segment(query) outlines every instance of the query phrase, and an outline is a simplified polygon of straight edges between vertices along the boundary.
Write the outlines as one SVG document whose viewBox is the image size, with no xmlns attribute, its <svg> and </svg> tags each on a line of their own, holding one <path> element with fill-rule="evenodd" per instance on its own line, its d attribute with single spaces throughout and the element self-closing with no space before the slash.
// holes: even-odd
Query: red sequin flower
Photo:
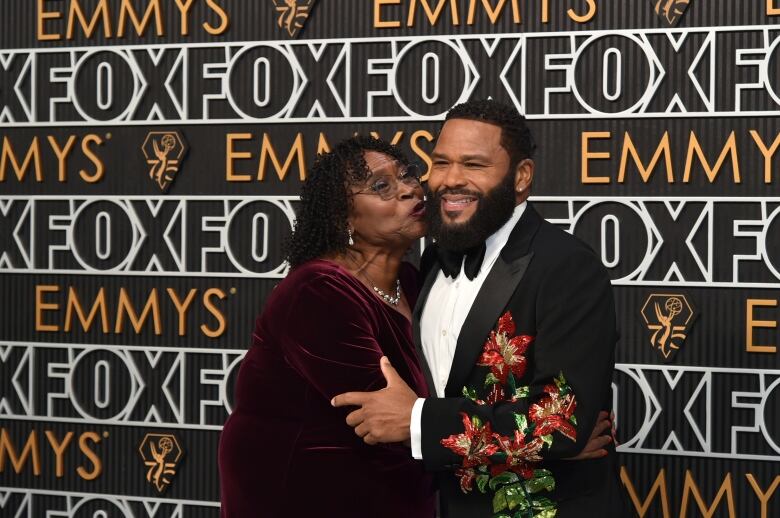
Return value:
<svg viewBox="0 0 780 518">
<path fill-rule="evenodd" d="M 486 366 L 490 368 L 492 373 L 502 384 L 507 382 L 510 372 L 517 380 L 525 374 L 527 363 L 525 353 L 535 337 L 527 335 L 512 336 L 516 333 L 516 326 L 510 313 L 506 312 L 499 320 L 497 332 L 493 330 L 483 347 L 483 351 L 478 361 L 478 366 Z"/>
<path fill-rule="evenodd" d="M 493 441 L 493 433 L 489 422 L 483 425 L 477 417 L 471 418 L 465 413 L 461 413 L 465 431 L 460 434 L 451 436 L 441 440 L 441 444 L 463 458 L 463 468 L 469 468 L 489 463 L 489 457 L 498 451 L 498 447 Z"/>
<path fill-rule="evenodd" d="M 555 384 L 549 384 L 544 387 L 545 395 L 536 403 L 530 405 L 529 416 L 535 425 L 534 433 L 536 437 L 547 435 L 556 430 L 572 441 L 576 441 L 576 431 L 573 416 L 576 409 L 576 399 L 561 373 Z"/>
</svg>

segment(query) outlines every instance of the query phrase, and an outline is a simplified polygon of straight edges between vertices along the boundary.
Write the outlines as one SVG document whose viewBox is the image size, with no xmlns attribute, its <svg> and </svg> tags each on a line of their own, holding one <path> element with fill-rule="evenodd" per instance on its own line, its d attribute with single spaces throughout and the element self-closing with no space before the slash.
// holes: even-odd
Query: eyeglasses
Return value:
<svg viewBox="0 0 780 518">
<path fill-rule="evenodd" d="M 389 200 L 397 196 L 400 189 L 401 184 L 410 187 L 415 188 L 420 186 L 421 168 L 419 164 L 414 163 L 403 166 L 397 176 L 387 174 L 373 175 L 369 177 L 366 188 L 352 194 L 365 194 L 378 195 L 383 200 Z"/>
</svg>

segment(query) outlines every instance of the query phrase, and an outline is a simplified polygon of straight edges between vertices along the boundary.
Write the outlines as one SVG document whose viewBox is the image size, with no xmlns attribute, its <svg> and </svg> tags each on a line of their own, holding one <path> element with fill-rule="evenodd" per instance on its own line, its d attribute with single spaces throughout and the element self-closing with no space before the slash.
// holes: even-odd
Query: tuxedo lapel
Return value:
<svg viewBox="0 0 780 518">
<path fill-rule="evenodd" d="M 529 203 L 524 213 L 510 235 L 509 239 L 485 280 L 473 303 L 459 334 L 453 361 L 445 392 L 446 397 L 459 396 L 464 384 L 475 367 L 484 344 L 491 330 L 495 328 L 498 320 L 524 275 L 533 256 L 530 250 L 531 243 L 541 223 L 541 218 Z"/>
<path fill-rule="evenodd" d="M 430 395 L 435 397 L 436 391 L 430 369 L 422 347 L 421 332 L 421 320 L 423 309 L 431 290 L 440 270 L 440 267 L 437 261 L 429 270 L 417 299 L 413 314 L 412 322 L 413 328 L 413 338 L 419 360 L 423 371 Z"/>
<path fill-rule="evenodd" d="M 469 312 L 459 335 L 452 366 L 445 391 L 446 396 L 450 397 L 460 395 L 464 383 L 474 368 L 490 331 L 495 327 L 501 313 L 506 306 L 524 274 L 533 255 L 532 252 L 513 261 L 508 262 L 499 257 L 480 290 Z"/>
</svg>

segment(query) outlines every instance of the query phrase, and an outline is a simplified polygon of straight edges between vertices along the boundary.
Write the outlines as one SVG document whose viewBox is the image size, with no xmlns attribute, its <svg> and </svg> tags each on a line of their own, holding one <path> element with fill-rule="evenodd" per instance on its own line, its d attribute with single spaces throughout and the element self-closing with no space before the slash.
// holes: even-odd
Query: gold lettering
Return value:
<svg viewBox="0 0 780 518">
<path fill-rule="evenodd" d="M 115 333 L 119 334 L 123 331 L 125 314 L 127 315 L 136 333 L 139 334 L 144 324 L 150 313 L 152 314 L 155 335 L 162 334 L 161 327 L 159 301 L 157 288 L 153 288 L 150 293 L 145 306 L 142 311 L 139 317 L 124 287 L 121 287 L 120 290 L 115 328 Z"/>
<path fill-rule="evenodd" d="M 47 138 L 51 147 L 55 154 L 58 160 L 58 180 L 61 182 L 67 182 L 67 159 L 77 139 L 76 135 L 71 135 L 63 148 L 60 148 L 58 143 L 55 137 L 50 134 Z"/>
<path fill-rule="evenodd" d="M 582 153 L 581 158 L 582 162 L 581 171 L 581 180 L 583 184 L 607 184 L 611 181 L 609 177 L 605 176 L 590 176 L 589 171 L 589 160 L 609 160 L 612 155 L 608 152 L 598 152 L 590 151 L 589 144 L 591 139 L 611 139 L 611 132 L 606 132 L 583 132 L 581 138 L 581 143 Z"/>
<path fill-rule="evenodd" d="M 282 165 L 267 133 L 264 133 L 261 147 L 260 160 L 257 176 L 258 181 L 264 181 L 265 173 L 268 163 L 269 157 L 279 178 L 283 182 L 294 161 L 297 159 L 300 180 L 304 181 L 306 177 L 305 162 L 303 144 L 303 137 L 302 133 L 298 133 L 284 164 Z"/>
<path fill-rule="evenodd" d="M 585 0 L 588 5 L 588 11 L 583 15 L 578 15 L 574 10 L 570 8 L 567 12 L 568 16 L 574 21 L 581 24 L 586 23 L 592 19 L 596 15 L 597 9 L 596 5 L 595 0 Z"/>
<path fill-rule="evenodd" d="M 48 303 L 43 301 L 43 297 L 45 293 L 56 293 L 60 291 L 59 286 L 53 285 L 36 285 L 36 291 L 35 314 L 35 329 L 39 332 L 55 332 L 59 331 L 59 327 L 55 324 L 44 324 L 44 318 L 43 311 L 58 310 L 60 305 L 55 302 L 53 303 Z"/>
<path fill-rule="evenodd" d="M 755 328 L 769 328 L 773 329 L 777 327 L 777 321 L 754 320 L 754 307 L 777 307 L 779 301 L 770 299 L 748 299 L 746 307 L 746 351 L 753 353 L 776 353 L 777 347 L 773 345 L 769 346 L 763 345 L 754 345 L 754 339 L 753 332 Z"/>
<path fill-rule="evenodd" d="M 118 23 L 117 37 L 124 37 L 128 17 L 139 37 L 144 35 L 153 16 L 154 17 L 157 36 L 164 36 L 164 30 L 162 17 L 159 0 L 150 0 L 142 19 L 140 19 L 132 3 L 132 0 L 122 0 L 120 7 L 120 11 Z"/>
<path fill-rule="evenodd" d="M 111 25 L 108 7 L 106 0 L 100 0 L 93 13 L 90 21 L 88 22 L 86 16 L 81 7 L 78 0 L 71 0 L 66 33 L 66 39 L 72 39 L 74 36 L 75 22 L 77 18 L 86 37 L 90 39 L 102 17 L 103 33 L 106 38 L 111 38 Z"/>
<path fill-rule="evenodd" d="M 704 169 L 708 179 L 712 184 L 716 179 L 718 174 L 728 155 L 731 156 L 734 180 L 737 184 L 741 183 L 738 154 L 735 132 L 732 131 L 714 167 L 710 166 L 705 154 L 700 145 L 694 131 L 691 131 L 683 181 L 687 184 L 690 180 L 694 152 Z"/>
<path fill-rule="evenodd" d="M 103 145 L 103 140 L 98 135 L 92 134 L 88 134 L 82 141 L 82 151 L 85 155 L 95 166 L 95 171 L 91 176 L 86 170 L 82 169 L 78 173 L 84 181 L 88 183 L 96 183 L 102 179 L 105 171 L 104 165 L 101 159 L 96 154 L 94 150 L 90 149 L 90 144 L 94 143 L 98 145 Z"/>
<path fill-rule="evenodd" d="M 507 0 L 497 0 L 498 2 L 494 8 L 491 4 L 491 0 L 481 0 L 481 3 L 492 24 L 496 24 L 506 4 Z M 469 9 L 467 19 L 467 24 L 470 25 L 474 24 L 475 20 L 477 1 L 479 0 L 470 0 Z M 515 24 L 520 24 L 520 13 L 518 7 L 518 0 L 512 0 L 512 4 L 513 19 Z"/>
<path fill-rule="evenodd" d="M 202 24 L 203 28 L 211 35 L 219 35 L 225 32 L 229 26 L 229 18 L 223 7 L 216 3 L 216 0 L 206 0 L 206 4 L 211 10 L 217 14 L 221 21 L 219 26 L 213 27 L 208 21 Z"/>
<path fill-rule="evenodd" d="M 428 130 L 418 130 L 413 133 L 410 139 L 410 145 L 413 152 L 424 161 L 427 167 L 424 176 L 420 179 L 423 181 L 427 181 L 432 165 L 432 161 L 429 155 L 419 147 L 418 141 L 423 138 L 430 142 L 434 141 L 434 137 Z"/>
<path fill-rule="evenodd" d="M 66 311 L 64 327 L 64 332 L 70 332 L 72 328 L 72 323 L 74 311 L 78 318 L 84 331 L 88 332 L 99 311 L 100 312 L 102 328 L 103 333 L 109 333 L 110 329 L 105 294 L 105 289 L 101 287 L 94 301 L 88 316 L 86 316 L 79 300 L 78 294 L 75 288 L 71 286 L 69 288 L 66 306 Z"/>
<path fill-rule="evenodd" d="M 28 457 L 32 457 L 33 472 L 35 476 L 41 475 L 41 466 L 37 435 L 34 428 L 30 433 L 24 446 L 20 454 L 17 453 L 6 429 L 0 427 L 0 472 L 4 472 L 5 468 L 6 456 L 9 458 L 16 474 L 20 474 L 26 464 Z"/>
<path fill-rule="evenodd" d="M 399 20 L 387 21 L 382 19 L 381 9 L 385 5 L 393 4 L 397 5 L 401 3 L 401 0 L 374 0 L 374 28 L 401 28 L 401 21 Z"/>
<path fill-rule="evenodd" d="M 204 335 L 210 338 L 215 338 L 221 336 L 224 332 L 226 328 L 226 321 L 224 316 L 220 310 L 214 304 L 211 300 L 212 297 L 216 297 L 221 300 L 225 298 L 226 296 L 225 292 L 217 288 L 210 288 L 203 294 L 203 302 L 204 306 L 216 319 L 218 323 L 217 329 L 213 330 L 205 324 L 201 324 L 200 328 Z"/>
<path fill-rule="evenodd" d="M 443 12 L 445 6 L 449 3 L 451 12 L 451 18 L 453 26 L 459 26 L 459 21 L 457 0 L 439 0 L 434 11 L 429 4 L 429 0 L 411 0 L 407 21 L 407 27 L 414 27 L 416 13 L 418 2 L 422 6 L 431 25 L 435 26 Z"/>
<path fill-rule="evenodd" d="M 776 476 L 770 487 L 764 494 L 761 489 L 753 474 L 747 473 L 746 477 L 760 501 L 761 503 L 761 518 L 768 518 L 768 502 L 777 488 L 780 484 L 780 475 Z"/>
<path fill-rule="evenodd" d="M 733 489 L 731 481 L 731 473 L 727 473 L 725 478 L 715 497 L 711 506 L 707 508 L 696 483 L 690 470 L 686 470 L 680 516 L 684 517 L 688 516 L 689 497 L 692 495 L 701 514 L 706 518 L 712 518 L 720 503 L 725 494 L 726 496 L 729 518 L 736 518 L 735 508 L 733 496 Z"/>
<path fill-rule="evenodd" d="M 550 13 L 549 4 L 549 0 L 542 0 L 541 10 L 542 12 L 542 23 L 549 23 L 549 17 Z"/>
<path fill-rule="evenodd" d="M 73 438 L 74 436 L 74 432 L 70 431 L 66 434 L 62 442 L 59 442 L 54 432 L 47 430 L 46 429 L 45 434 L 55 454 L 56 464 L 55 473 L 57 478 L 62 478 L 64 475 L 64 454 L 67 447 Z"/>
<path fill-rule="evenodd" d="M 780 7 L 775 6 L 775 0 L 766 0 L 766 12 L 767 16 L 773 16 L 780 15 Z"/>
<path fill-rule="evenodd" d="M 102 462 L 95 452 L 91 449 L 87 443 L 88 440 L 96 444 L 99 444 L 101 440 L 99 435 L 94 432 L 84 432 L 79 439 L 79 447 L 83 454 L 89 459 L 93 466 L 93 470 L 89 471 L 83 466 L 79 466 L 76 470 L 79 476 L 83 479 L 88 481 L 93 480 L 102 474 Z"/>
<path fill-rule="evenodd" d="M 251 158 L 252 156 L 251 152 L 244 152 L 234 151 L 233 142 L 237 140 L 251 140 L 253 136 L 251 133 L 227 133 L 226 152 L 226 180 L 230 182 L 247 182 L 251 181 L 251 175 L 238 173 L 234 171 L 234 160 L 247 159 Z"/>
<path fill-rule="evenodd" d="M 646 498 L 641 502 L 635 488 L 625 467 L 623 466 L 620 471 L 620 477 L 640 518 L 644 518 L 654 500 L 657 493 L 660 494 L 660 499 L 663 516 L 663 518 L 671 518 L 667 492 L 665 474 L 665 470 L 661 469 L 652 486 Z"/>
<path fill-rule="evenodd" d="M 44 10 L 46 0 L 37 0 L 37 39 L 40 41 L 49 41 L 61 39 L 61 33 L 47 33 L 45 25 L 47 20 L 54 19 L 58 19 L 62 17 L 62 13 L 58 11 L 48 11 Z"/>
<path fill-rule="evenodd" d="M 24 180 L 31 162 L 34 164 L 35 176 L 37 182 L 43 182 L 43 177 L 38 136 L 33 137 L 32 141 L 22 164 L 20 164 L 18 159 L 15 154 L 10 141 L 6 135 L 3 138 L 2 154 L 0 157 L 0 182 L 5 181 L 6 173 L 9 161 L 14 171 L 17 178 L 20 182 Z"/>
<path fill-rule="evenodd" d="M 770 148 L 767 148 L 763 140 L 756 130 L 750 130 L 750 133 L 760 150 L 764 158 L 764 182 L 769 185 L 772 181 L 772 165 L 771 160 L 780 145 L 780 132 L 776 137 Z"/>
<path fill-rule="evenodd" d="M 625 134 L 618 178 L 618 183 L 624 183 L 629 153 L 638 169 L 644 183 L 648 182 L 653 171 L 660 160 L 662 154 L 664 155 L 667 174 L 667 182 L 671 184 L 674 183 L 674 174 L 671 156 L 670 141 L 668 131 L 665 131 L 661 140 L 649 165 L 645 167 L 641 160 L 628 131 Z"/>
<path fill-rule="evenodd" d="M 186 313 L 194 298 L 197 292 L 197 289 L 191 288 L 183 303 L 179 298 L 175 290 L 171 288 L 167 288 L 167 292 L 176 308 L 179 317 L 178 332 L 179 336 L 185 336 L 186 332 Z"/>
<path fill-rule="evenodd" d="M 320 132 L 319 134 L 317 152 L 318 154 L 330 152 L 331 148 L 324 133 Z"/>
<path fill-rule="evenodd" d="M 181 21 L 180 30 L 182 36 L 185 36 L 189 34 L 189 23 L 188 14 L 195 0 L 175 0 L 175 3 L 180 12 L 181 17 Z"/>
</svg>

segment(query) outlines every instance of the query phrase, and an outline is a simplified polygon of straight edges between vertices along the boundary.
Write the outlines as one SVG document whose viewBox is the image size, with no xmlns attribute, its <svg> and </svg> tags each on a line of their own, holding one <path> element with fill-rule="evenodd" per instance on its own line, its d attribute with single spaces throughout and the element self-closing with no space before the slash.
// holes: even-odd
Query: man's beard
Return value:
<svg viewBox="0 0 780 518">
<path fill-rule="evenodd" d="M 514 175 L 508 172 L 501 183 L 485 194 L 465 189 L 443 189 L 436 193 L 429 193 L 426 210 L 428 222 L 429 236 L 436 239 L 437 244 L 445 250 L 460 251 L 465 251 L 483 243 L 487 238 L 503 226 L 512 216 L 516 202 L 514 184 Z M 442 198 L 446 194 L 472 196 L 476 198 L 477 207 L 474 213 L 465 223 L 448 224 L 443 221 L 441 208 Z"/>
</svg>

